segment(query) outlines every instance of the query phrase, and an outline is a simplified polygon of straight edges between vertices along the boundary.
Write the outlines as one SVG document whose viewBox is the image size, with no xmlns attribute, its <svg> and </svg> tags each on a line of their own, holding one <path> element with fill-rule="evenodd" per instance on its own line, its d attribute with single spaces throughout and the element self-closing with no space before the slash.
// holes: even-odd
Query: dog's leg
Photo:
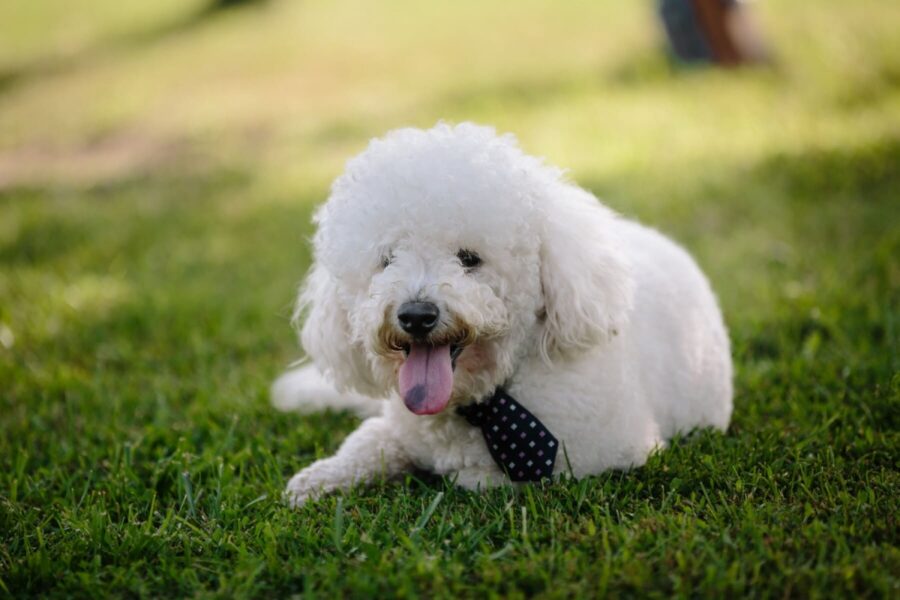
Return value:
<svg viewBox="0 0 900 600">
<path fill-rule="evenodd" d="M 272 385 L 270 393 L 272 404 L 280 410 L 301 412 L 306 414 L 330 409 L 335 410 L 349 410 L 364 418 L 381 414 L 383 401 L 358 394 L 337 392 L 314 365 L 309 364 L 282 374 Z"/>
<path fill-rule="evenodd" d="M 373 417 L 363 422 L 361 426 L 348 437 L 334 456 L 317 461 L 292 477 L 287 486 L 285 494 L 292 507 L 300 506 L 309 499 L 334 490 L 347 489 L 356 484 L 370 482 L 380 478 L 390 478 L 408 469 L 410 462 L 397 440 L 393 435 L 393 431 L 384 417 Z"/>
</svg>

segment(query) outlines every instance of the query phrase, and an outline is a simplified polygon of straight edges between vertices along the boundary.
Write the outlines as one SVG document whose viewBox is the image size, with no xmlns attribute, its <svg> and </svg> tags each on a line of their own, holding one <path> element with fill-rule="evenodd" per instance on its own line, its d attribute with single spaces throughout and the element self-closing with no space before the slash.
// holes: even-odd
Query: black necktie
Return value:
<svg viewBox="0 0 900 600">
<path fill-rule="evenodd" d="M 501 388 L 497 388 L 494 394 L 484 402 L 471 404 L 456 409 L 471 424 L 481 428 L 490 454 L 501 469 L 515 482 L 534 481 L 552 477 L 553 467 L 558 447 L 558 441 L 540 421 Z"/>
</svg>

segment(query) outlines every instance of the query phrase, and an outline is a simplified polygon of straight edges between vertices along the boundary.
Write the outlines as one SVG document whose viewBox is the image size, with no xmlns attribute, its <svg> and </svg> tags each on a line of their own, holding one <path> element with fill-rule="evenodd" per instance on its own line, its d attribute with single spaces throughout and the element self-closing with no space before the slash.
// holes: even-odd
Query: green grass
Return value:
<svg viewBox="0 0 900 600">
<path fill-rule="evenodd" d="M 124 3 L 43 1 L 0 7 L 0 596 L 285 596 L 289 595 L 508 596 L 638 595 L 896 597 L 900 586 L 900 41 L 900 4 L 877 0 L 764 3 L 756 7 L 779 56 L 775 68 L 729 72 L 675 69 L 661 55 L 648 2 L 459 2 L 447 7 L 412 0 L 272 2 L 214 12 L 203 2 Z M 471 494 L 425 474 L 323 499 L 292 512 L 278 499 L 285 480 L 300 467 L 333 452 L 357 421 L 344 413 L 302 417 L 277 413 L 267 405 L 267 384 L 299 354 L 288 322 L 293 293 L 308 264 L 309 216 L 346 160 L 374 136 L 399 125 L 431 125 L 438 119 L 483 121 L 518 134 L 526 151 L 546 156 L 622 212 L 662 229 L 691 249 L 714 283 L 731 330 L 736 368 L 735 420 L 726 436 L 703 432 L 675 443 L 640 469 L 548 485 Z"/>
</svg>

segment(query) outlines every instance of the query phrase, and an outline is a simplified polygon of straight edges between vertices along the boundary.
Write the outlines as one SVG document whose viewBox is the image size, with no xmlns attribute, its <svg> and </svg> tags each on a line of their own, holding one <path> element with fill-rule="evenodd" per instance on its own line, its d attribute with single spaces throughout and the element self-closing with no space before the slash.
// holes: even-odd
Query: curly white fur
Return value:
<svg viewBox="0 0 900 600">
<path fill-rule="evenodd" d="M 471 488 L 508 482 L 487 451 L 481 432 L 456 414 L 453 407 L 482 399 L 501 385 L 553 432 L 563 445 L 567 459 L 557 460 L 555 473 L 571 470 L 575 477 L 639 465 L 672 435 L 706 425 L 725 430 L 732 410 L 732 368 L 728 338 L 717 302 L 705 277 L 687 253 L 659 233 L 613 214 L 590 194 L 563 179 L 562 172 L 522 153 L 514 138 L 474 124 L 440 125 L 428 130 L 402 129 L 375 140 L 349 164 L 316 216 L 315 261 L 298 301 L 298 316 L 306 314 L 301 340 L 314 363 L 283 375 L 273 386 L 273 400 L 279 408 L 356 408 L 372 416 L 347 438 L 335 456 L 318 461 L 291 478 L 286 493 L 294 505 L 316 495 L 418 467 L 455 477 L 458 484 Z M 413 299 L 436 303 L 442 313 L 433 337 L 466 345 L 456 364 L 449 407 L 438 414 L 421 417 L 409 411 L 396 391 L 405 335 L 396 320 L 397 306 Z M 484 262 L 476 269 L 464 269 L 456 255 L 460 249 L 476 250 Z"/>
</svg>

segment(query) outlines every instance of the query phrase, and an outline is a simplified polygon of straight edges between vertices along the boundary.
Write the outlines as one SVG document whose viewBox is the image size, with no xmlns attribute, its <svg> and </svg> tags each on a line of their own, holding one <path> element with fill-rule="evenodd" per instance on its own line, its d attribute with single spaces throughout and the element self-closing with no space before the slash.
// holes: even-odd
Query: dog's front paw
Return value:
<svg viewBox="0 0 900 600">
<path fill-rule="evenodd" d="M 503 472 L 495 465 L 477 465 L 462 469 L 456 473 L 455 481 L 456 485 L 473 491 L 484 490 L 509 483 L 509 480 Z"/>
<path fill-rule="evenodd" d="M 298 508 L 308 501 L 321 495 L 326 491 L 321 484 L 316 484 L 309 468 L 295 474 L 289 481 L 284 492 L 285 501 L 293 508 Z"/>
<path fill-rule="evenodd" d="M 340 464 L 332 456 L 331 458 L 319 460 L 296 474 L 289 481 L 285 490 L 285 498 L 290 506 L 296 508 L 329 492 L 349 486 L 351 482 L 345 478 Z"/>
</svg>

